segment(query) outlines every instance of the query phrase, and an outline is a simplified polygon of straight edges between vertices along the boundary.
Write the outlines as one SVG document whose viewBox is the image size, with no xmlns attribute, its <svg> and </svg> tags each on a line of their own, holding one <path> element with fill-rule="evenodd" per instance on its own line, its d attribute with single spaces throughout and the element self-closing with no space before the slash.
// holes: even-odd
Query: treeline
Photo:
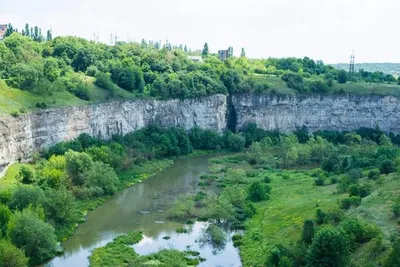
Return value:
<svg viewBox="0 0 400 267">
<path fill-rule="evenodd" d="M 220 93 L 224 94 L 246 92 L 265 92 L 271 89 L 270 76 L 282 78 L 289 87 L 301 93 L 326 93 L 330 91 L 335 81 L 345 83 L 350 79 L 363 81 L 392 83 L 396 81 L 391 75 L 380 76 L 374 73 L 360 72 L 351 78 L 346 71 L 340 71 L 320 61 L 315 61 L 309 58 L 288 58 L 248 59 L 243 52 L 240 58 L 230 57 L 221 62 L 216 54 L 203 53 L 203 62 L 192 62 L 188 56 L 193 53 L 184 45 L 177 46 L 170 43 L 151 42 L 131 43 L 119 42 L 111 46 L 75 37 L 58 37 L 53 39 L 49 30 L 45 39 L 39 27 L 30 27 L 27 23 L 22 34 L 15 32 L 11 25 L 4 41 L 0 43 L 0 78 L 5 80 L 9 86 L 42 95 L 46 95 L 65 90 L 84 100 L 95 100 L 96 96 L 93 92 L 93 81 L 97 86 L 109 91 L 109 97 L 115 97 L 115 93 L 119 88 L 138 96 L 166 99 L 171 98 L 190 98 Z"/>
</svg>

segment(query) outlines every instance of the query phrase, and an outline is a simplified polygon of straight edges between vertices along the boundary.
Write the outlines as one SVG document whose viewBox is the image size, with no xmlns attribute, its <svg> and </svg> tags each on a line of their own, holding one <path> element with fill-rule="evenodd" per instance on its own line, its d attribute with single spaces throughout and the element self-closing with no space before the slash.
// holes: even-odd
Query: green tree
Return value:
<svg viewBox="0 0 400 267">
<path fill-rule="evenodd" d="M 51 30 L 47 30 L 46 39 L 47 41 L 51 41 L 52 39 L 52 31 Z"/>
<path fill-rule="evenodd" d="M 344 84 L 347 82 L 347 72 L 345 70 L 341 70 L 338 72 L 338 76 L 337 79 L 339 83 Z"/>
<path fill-rule="evenodd" d="M 399 267 L 400 265 L 400 238 L 393 243 L 392 249 L 386 260 L 384 264 L 385 267 Z"/>
<path fill-rule="evenodd" d="M 25 27 L 24 35 L 30 37 L 30 35 L 29 24 L 27 23 L 26 22 Z"/>
<path fill-rule="evenodd" d="M 7 233 L 11 241 L 19 248 L 23 250 L 30 259 L 29 262 L 32 266 L 38 264 L 54 256 L 56 244 L 56 238 L 53 227 L 39 219 L 34 213 L 29 210 L 24 210 L 21 212 L 16 212 L 14 216 L 10 221 Z"/>
<path fill-rule="evenodd" d="M 25 255 L 23 251 L 13 245 L 9 240 L 5 239 L 0 239 L 0 266 L 3 267 L 24 267 L 28 266 L 28 260 L 29 260 Z"/>
<path fill-rule="evenodd" d="M 245 57 L 246 55 L 245 50 L 243 47 L 241 50 L 241 57 Z"/>
<path fill-rule="evenodd" d="M 83 152 L 81 153 L 70 150 L 65 154 L 66 162 L 66 167 L 68 175 L 74 185 L 80 186 L 85 184 L 88 179 L 86 175 L 86 173 L 92 169 L 94 164 L 92 160 L 89 155 Z"/>
<path fill-rule="evenodd" d="M 346 266 L 349 260 L 350 249 L 349 248 L 349 243 L 347 239 L 346 234 L 340 231 L 333 228 L 324 228 L 317 233 L 308 250 L 306 256 L 307 266 L 314 267 L 341 267 Z"/>
<path fill-rule="evenodd" d="M 19 185 L 15 190 L 12 195 L 9 205 L 11 209 L 16 209 L 21 210 L 26 208 L 30 205 L 34 207 L 42 205 L 45 197 L 42 189 L 36 186 L 28 185 Z"/>
<path fill-rule="evenodd" d="M 251 201 L 256 202 L 262 201 L 267 199 L 269 198 L 268 191 L 266 188 L 267 185 L 265 185 L 260 182 L 256 181 L 251 184 L 248 190 L 248 196 Z"/>
<path fill-rule="evenodd" d="M 387 160 L 383 160 L 380 165 L 380 173 L 383 174 L 389 174 L 395 172 L 396 169 L 394 164 L 392 160 L 386 159 Z"/>
<path fill-rule="evenodd" d="M 35 180 L 35 176 L 33 172 L 28 166 L 22 165 L 19 172 L 17 176 L 17 180 L 24 184 L 32 184 Z"/>
<path fill-rule="evenodd" d="M 312 241 L 314 237 L 314 233 L 315 231 L 314 227 L 314 223 L 313 221 L 308 219 L 309 220 L 305 220 L 304 223 L 302 233 L 302 240 L 307 244 L 311 244 Z"/>
<path fill-rule="evenodd" d="M 58 64 L 57 59 L 56 59 L 52 57 L 48 57 L 50 58 L 46 58 L 44 65 L 43 72 L 44 75 L 48 80 L 53 82 L 54 81 L 58 79 L 61 73 L 61 71 L 59 68 Z"/>
<path fill-rule="evenodd" d="M 96 187 L 101 188 L 106 195 L 110 195 L 114 194 L 117 190 L 117 186 L 119 181 L 117 176 L 113 168 L 108 165 L 101 162 L 94 162 L 93 167 L 89 169 L 90 170 L 84 174 L 87 178 L 86 185 L 88 187 Z"/>
<path fill-rule="evenodd" d="M 57 189 L 59 190 L 50 189 L 45 192 L 46 198 L 44 205 L 45 209 L 46 217 L 52 220 L 57 223 L 63 223 L 69 221 L 74 211 L 75 207 L 74 197 L 72 193 L 64 188 Z"/>
<path fill-rule="evenodd" d="M 202 52 L 202 56 L 206 57 L 209 53 L 209 49 L 207 41 L 204 45 Z"/>
<path fill-rule="evenodd" d="M 1 237 L 1 236 L 5 236 L 7 228 L 7 225 L 12 215 L 12 213 L 10 209 L 6 205 L 2 204 L 0 204 L 0 239 Z"/>
</svg>

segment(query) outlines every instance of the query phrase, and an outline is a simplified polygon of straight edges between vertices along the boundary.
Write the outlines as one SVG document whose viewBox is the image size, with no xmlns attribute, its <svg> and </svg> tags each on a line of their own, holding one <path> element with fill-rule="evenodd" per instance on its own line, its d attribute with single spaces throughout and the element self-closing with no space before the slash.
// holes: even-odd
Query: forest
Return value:
<svg viewBox="0 0 400 267">
<path fill-rule="evenodd" d="M 205 43 L 202 53 L 202 62 L 192 62 L 188 56 L 196 53 L 184 46 L 143 40 L 139 43 L 118 42 L 114 45 L 108 45 L 70 36 L 53 38 L 50 30 L 44 38 L 40 28 L 27 25 L 20 34 L 10 24 L 4 40 L 0 42 L 0 90 L 3 97 L 12 99 L 21 105 L 19 111 L 12 107 L 2 107 L 9 113 L 22 113 L 28 110 L 60 105 L 64 102 L 70 104 L 104 101 L 111 98 L 126 98 L 145 97 L 161 99 L 177 98 L 181 99 L 199 97 L 214 94 L 230 94 L 247 92 L 262 93 L 288 93 L 303 94 L 318 93 L 322 94 L 335 93 L 358 93 L 369 84 L 375 84 L 367 93 L 397 94 L 398 81 L 394 76 L 380 72 L 360 71 L 351 75 L 346 72 L 307 57 L 302 58 L 279 58 L 253 59 L 247 58 L 243 48 L 240 58 L 230 57 L 223 61 L 219 60 L 218 55 L 209 52 L 209 45 Z M 354 83 L 357 86 L 346 86 Z"/>
<path fill-rule="evenodd" d="M 174 157 L 207 151 L 224 151 L 230 154 L 210 159 L 209 173 L 202 174 L 198 194 L 182 196 L 168 212 L 169 219 L 189 223 L 198 220 L 210 222 L 209 237 L 216 245 L 223 245 L 224 239 L 220 227 L 245 230 L 244 234 L 233 235 L 234 243 L 239 249 L 244 266 L 378 266 L 397 266 L 399 259 L 398 223 L 400 214 L 400 200 L 397 193 L 399 180 L 400 152 L 400 135 L 386 134 L 378 129 L 362 128 L 352 132 L 321 131 L 310 134 L 304 126 L 291 134 L 264 131 L 251 124 L 244 131 L 235 134 L 228 131 L 221 135 L 214 131 L 195 128 L 188 132 L 178 128 L 163 129 L 154 125 L 123 136 L 115 136 L 111 141 L 103 141 L 84 134 L 72 141 L 62 142 L 35 155 L 29 164 L 16 164 L 0 182 L 0 222 L 2 237 L 0 243 L 0 260 L 8 266 L 35 266 L 62 252 L 56 245 L 70 236 L 87 211 L 96 207 L 118 191 L 170 165 Z M 91 260 L 94 266 L 110 266 L 120 259 L 119 265 L 130 266 L 151 258 L 139 258 L 125 246 L 141 239 L 136 232 L 95 251 Z M 184 264 L 198 264 L 201 259 L 193 261 L 186 253 L 163 251 L 153 257 L 164 260 L 167 267 L 171 259 L 177 259 Z M 119 257 L 109 257 L 117 252 Z M 377 216 L 368 216 L 369 212 Z"/>
</svg>

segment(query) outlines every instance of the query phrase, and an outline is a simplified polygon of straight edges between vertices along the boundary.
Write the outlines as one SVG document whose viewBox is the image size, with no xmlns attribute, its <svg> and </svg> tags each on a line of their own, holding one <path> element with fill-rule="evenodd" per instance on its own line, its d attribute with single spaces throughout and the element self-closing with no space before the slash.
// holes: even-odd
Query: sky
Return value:
<svg viewBox="0 0 400 267">
<path fill-rule="evenodd" d="M 51 28 L 54 36 L 74 35 L 93 40 L 93 34 L 98 32 L 100 41 L 109 43 L 111 33 L 118 36 L 118 40 L 124 41 L 159 40 L 168 40 L 173 44 L 183 44 L 194 50 L 199 49 L 207 42 L 212 52 L 232 46 L 236 55 L 240 55 L 240 51 L 243 46 L 249 58 L 286 57 L 308 57 L 328 63 L 348 62 L 350 55 L 354 49 L 357 62 L 400 62 L 400 0 L 239 0 L 108 0 L 0 0 L 0 24 L 9 22 L 21 30 L 27 21 L 30 25 L 37 25 L 44 30 Z"/>
</svg>

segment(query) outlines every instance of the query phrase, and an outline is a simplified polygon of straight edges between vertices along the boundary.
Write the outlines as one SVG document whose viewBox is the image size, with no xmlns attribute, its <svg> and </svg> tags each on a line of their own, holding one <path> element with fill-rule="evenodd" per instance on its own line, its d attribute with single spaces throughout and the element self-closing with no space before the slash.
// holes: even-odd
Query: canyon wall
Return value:
<svg viewBox="0 0 400 267">
<path fill-rule="evenodd" d="M 162 126 L 178 126 L 187 129 L 197 126 L 207 129 L 213 129 L 221 132 L 227 128 L 234 130 L 243 128 L 249 123 L 256 123 L 258 127 L 268 130 L 278 129 L 283 132 L 289 132 L 304 125 L 311 131 L 322 130 L 350 130 L 362 127 L 374 128 L 378 126 L 385 131 L 400 133 L 400 102 L 397 98 L 390 96 L 382 97 L 372 96 L 290 96 L 238 94 L 232 96 L 216 95 L 197 99 L 160 101 L 156 100 L 136 100 L 114 101 L 99 104 L 51 109 L 21 115 L 16 118 L 6 115 L 0 116 L 0 170 L 10 162 L 20 159 L 24 160 L 41 149 L 65 140 L 70 140 L 84 133 L 106 139 L 110 138 L 114 134 L 125 134 L 141 128 L 151 124 L 158 124 Z"/>
<path fill-rule="evenodd" d="M 196 126 L 206 129 L 212 129 L 220 131 L 226 130 L 226 95 L 215 95 L 197 99 L 160 101 L 156 100 L 137 100 L 115 101 L 84 106 L 80 106 L 52 109 L 21 115 L 16 118 L 5 116 L 0 117 L 0 171 L 10 162 L 21 159 L 25 159 L 41 149 L 55 144 L 61 141 L 73 139 L 84 133 L 106 139 L 115 134 L 125 134 L 144 127 L 150 124 L 158 124 L 162 126 L 178 126 L 188 130 Z"/>
<path fill-rule="evenodd" d="M 242 129 L 249 123 L 256 123 L 258 127 L 267 130 L 273 130 L 277 129 L 283 132 L 290 132 L 299 127 L 305 126 L 312 132 L 319 130 L 336 130 L 340 131 L 357 129 L 361 127 L 374 128 L 378 125 L 382 131 L 400 133 L 400 101 L 396 98 L 392 96 L 365 96 L 345 95 L 323 96 L 313 95 L 315 96 L 259 95 L 242 94 L 233 96 L 231 102 L 233 106 L 233 112 L 236 117 L 236 129 Z"/>
</svg>

